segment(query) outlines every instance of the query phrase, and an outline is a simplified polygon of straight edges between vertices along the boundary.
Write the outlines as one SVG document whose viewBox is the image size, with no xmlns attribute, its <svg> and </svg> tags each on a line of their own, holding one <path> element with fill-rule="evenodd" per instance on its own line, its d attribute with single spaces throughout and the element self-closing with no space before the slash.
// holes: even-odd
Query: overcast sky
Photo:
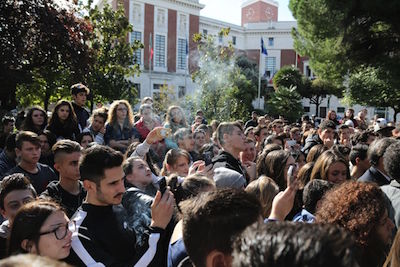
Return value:
<svg viewBox="0 0 400 267">
<path fill-rule="evenodd" d="M 205 8 L 199 13 L 204 16 L 220 20 L 239 25 L 241 24 L 241 8 L 242 0 L 200 0 L 200 3 L 205 4 Z M 288 7 L 289 0 L 278 0 L 279 4 L 278 19 L 280 21 L 293 21 L 294 19 Z"/>
</svg>

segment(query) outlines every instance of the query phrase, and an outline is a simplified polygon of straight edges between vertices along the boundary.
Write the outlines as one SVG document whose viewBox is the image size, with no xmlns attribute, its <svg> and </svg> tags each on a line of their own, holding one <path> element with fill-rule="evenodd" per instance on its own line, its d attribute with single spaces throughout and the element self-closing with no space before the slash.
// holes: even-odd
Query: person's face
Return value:
<svg viewBox="0 0 400 267">
<path fill-rule="evenodd" d="M 11 133 L 13 131 L 14 127 L 14 122 L 9 122 L 3 126 L 3 132 L 6 133 Z"/>
<path fill-rule="evenodd" d="M 124 104 L 120 104 L 116 107 L 117 113 L 116 112 L 117 116 L 118 121 L 119 120 L 123 120 L 127 117 L 128 109 Z"/>
<path fill-rule="evenodd" d="M 258 117 L 256 113 L 252 113 L 252 118 L 253 120 L 257 120 Z"/>
<path fill-rule="evenodd" d="M 260 143 L 264 143 L 265 140 L 268 136 L 268 129 L 262 129 L 259 136 L 257 136 L 259 137 L 255 136 L 258 142 Z"/>
<path fill-rule="evenodd" d="M 394 227 L 394 225 L 390 218 L 388 217 L 388 213 L 386 209 L 381 219 L 379 220 L 378 225 L 376 228 L 377 234 L 378 236 L 385 245 L 390 245 L 392 241 L 393 234 L 392 234 Z"/>
<path fill-rule="evenodd" d="M 73 152 L 73 153 L 66 154 L 68 153 L 63 153 L 55 164 L 55 166 L 56 170 L 60 173 L 60 177 L 64 179 L 74 180 L 76 181 L 80 179 L 79 165 L 79 161 L 81 154 L 81 152 Z"/>
<path fill-rule="evenodd" d="M 172 120 L 176 123 L 180 123 L 183 118 L 183 116 L 181 110 L 177 108 L 171 110 L 171 114 Z"/>
<path fill-rule="evenodd" d="M 283 132 L 283 125 L 281 124 L 275 124 L 277 125 L 273 126 L 273 131 L 276 133 L 274 134 L 278 134 L 282 132 Z"/>
<path fill-rule="evenodd" d="M 296 132 L 291 133 L 293 132 L 290 133 L 291 139 L 295 140 L 296 142 L 300 142 L 301 138 L 301 134 L 300 131 L 294 131 Z"/>
<path fill-rule="evenodd" d="M 182 140 L 179 140 L 179 146 L 180 148 L 185 150 L 189 152 L 192 151 L 193 151 L 195 144 L 195 140 L 193 138 L 193 134 L 189 134 L 185 136 L 184 137 Z M 204 138 L 204 135 L 203 136 Z"/>
<path fill-rule="evenodd" d="M 253 130 L 252 130 L 248 131 L 248 132 L 246 137 L 253 140 L 253 141 L 257 141 L 256 140 Z"/>
<path fill-rule="evenodd" d="M 38 110 L 34 110 L 32 113 L 32 121 L 35 126 L 42 126 L 44 122 L 45 118 L 45 117 L 42 111 Z"/>
<path fill-rule="evenodd" d="M 310 130 L 312 126 L 310 125 L 312 124 L 307 123 L 303 123 L 302 128 L 303 128 L 303 132 L 306 132 Z"/>
<path fill-rule="evenodd" d="M 123 195 L 125 191 L 124 182 L 124 173 L 122 167 L 123 166 L 119 166 L 104 170 L 104 178 L 100 181 L 100 185 L 97 187 L 96 185 L 96 204 L 102 206 L 113 205 L 117 205 L 121 203 Z"/>
<path fill-rule="evenodd" d="M 46 155 L 50 154 L 51 150 L 50 152 L 50 144 L 49 144 L 47 136 L 43 134 L 42 134 L 40 135 L 39 136 L 40 141 L 41 153 L 42 155 Z"/>
<path fill-rule="evenodd" d="M 151 183 L 152 182 L 152 178 L 151 171 L 147 164 L 144 160 L 140 159 L 136 159 L 133 163 L 132 172 L 131 174 L 126 176 L 127 181 L 135 185 L 140 185 L 140 187 L 145 187 Z"/>
<path fill-rule="evenodd" d="M 350 129 L 342 129 L 340 132 L 340 140 L 349 140 L 350 138 L 351 133 Z"/>
<path fill-rule="evenodd" d="M 171 173 L 176 173 L 180 176 L 182 177 L 186 177 L 188 175 L 189 169 L 189 163 L 188 159 L 184 156 L 180 156 L 172 167 Z"/>
<path fill-rule="evenodd" d="M 145 108 L 142 113 L 143 114 L 141 114 L 144 121 L 152 121 L 152 110 L 148 108 Z"/>
<path fill-rule="evenodd" d="M 250 142 L 245 144 L 246 147 L 244 151 L 240 152 L 242 153 L 242 156 L 241 157 L 243 162 L 247 161 L 254 162 L 256 158 L 257 154 L 256 147 L 255 149 L 255 144 L 252 142 Z"/>
<path fill-rule="evenodd" d="M 70 113 L 70 109 L 69 106 L 65 105 L 63 105 L 58 108 L 57 113 L 58 116 L 61 121 L 66 121 Z"/>
<path fill-rule="evenodd" d="M 197 148 L 201 148 L 205 143 L 205 135 L 202 133 L 200 132 L 196 134 L 195 143 L 195 144 Z"/>
<path fill-rule="evenodd" d="M 320 139 L 325 142 L 325 140 L 333 140 L 334 138 L 334 130 L 330 128 L 329 128 L 322 130 L 318 130 Z"/>
<path fill-rule="evenodd" d="M 87 98 L 87 96 L 85 92 L 80 92 L 76 95 L 73 95 L 73 98 L 75 102 L 78 106 L 83 107 L 85 105 Z"/>
<path fill-rule="evenodd" d="M 39 161 L 41 153 L 41 150 L 40 145 L 32 144 L 31 142 L 25 141 L 22 144 L 21 149 L 16 148 L 16 155 L 22 159 L 20 160 L 30 164 L 35 164 Z"/>
<path fill-rule="evenodd" d="M 1 212 L 4 218 L 8 219 L 11 221 L 13 220 L 19 208 L 25 204 L 30 202 L 34 200 L 35 199 L 30 189 L 24 189 L 20 190 L 14 190 L 8 193 L 4 198 L 4 209 L 0 210 L 3 212 Z"/>
<path fill-rule="evenodd" d="M 330 115 L 330 120 L 335 120 L 336 118 L 336 113 L 335 112 L 331 112 Z"/>
<path fill-rule="evenodd" d="M 350 110 L 347 110 L 345 114 L 347 118 L 350 118 L 353 114 L 354 113 Z"/>
<path fill-rule="evenodd" d="M 104 118 L 103 118 L 99 116 L 95 116 L 93 119 L 92 123 L 91 125 L 94 132 L 99 132 L 103 129 L 105 122 Z"/>
<path fill-rule="evenodd" d="M 347 167 L 344 163 L 339 161 L 334 163 L 328 168 L 327 179 L 328 181 L 333 183 L 335 184 L 339 184 L 343 182 L 347 179 Z"/>
<path fill-rule="evenodd" d="M 236 127 L 234 127 L 234 129 L 231 134 L 227 134 L 226 137 L 228 138 L 226 143 L 236 150 L 243 151 L 245 150 L 245 140 L 246 138 L 243 132 L 240 128 Z"/>
<path fill-rule="evenodd" d="M 265 125 L 266 123 L 266 121 L 264 117 L 262 117 L 258 119 L 258 124 L 261 125 Z"/>
<path fill-rule="evenodd" d="M 66 258 L 70 254 L 72 233 L 68 228 L 66 224 L 70 221 L 63 211 L 55 211 L 47 218 L 40 229 L 40 233 L 44 233 L 55 230 L 59 227 L 58 231 L 62 234 L 65 229 L 67 232 L 65 237 L 60 240 L 56 239 L 56 234 L 53 232 L 41 235 L 39 239 L 38 246 L 38 251 L 35 252 L 42 256 L 46 256 L 52 259 L 58 260 Z"/>
<path fill-rule="evenodd" d="M 367 144 L 370 145 L 376 138 L 376 136 L 372 134 L 370 134 L 369 136 L 368 134 Z"/>
<path fill-rule="evenodd" d="M 89 143 L 93 142 L 93 141 L 92 137 L 88 135 L 84 135 L 82 139 L 80 144 L 84 149 L 88 147 Z"/>
<path fill-rule="evenodd" d="M 364 160 L 359 159 L 357 163 L 357 167 L 363 172 L 364 172 L 368 169 L 369 169 L 371 165 L 369 160 L 367 156 Z"/>
</svg>

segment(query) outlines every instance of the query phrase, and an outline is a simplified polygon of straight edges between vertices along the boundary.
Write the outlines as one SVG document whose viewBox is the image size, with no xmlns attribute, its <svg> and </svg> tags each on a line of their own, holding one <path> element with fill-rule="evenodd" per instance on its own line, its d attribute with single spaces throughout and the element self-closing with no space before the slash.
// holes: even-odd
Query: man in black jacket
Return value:
<svg viewBox="0 0 400 267">
<path fill-rule="evenodd" d="M 389 177 L 384 167 L 384 160 L 383 156 L 387 148 L 392 144 L 396 142 L 395 138 L 391 138 L 385 137 L 387 138 L 378 139 L 373 142 L 370 146 L 368 150 L 368 156 L 371 166 L 358 180 L 362 182 L 374 182 L 381 186 L 389 184 L 391 180 L 391 177 Z"/>
<path fill-rule="evenodd" d="M 172 217 L 174 202 L 173 194 L 167 189 L 163 194 L 157 191 L 152 207 L 152 220 L 149 228 L 147 240 L 142 247 L 136 247 L 135 233 L 124 220 L 125 210 L 120 204 L 125 191 L 124 182 L 124 174 L 122 166 L 124 156 L 119 152 L 109 147 L 97 145 L 87 149 L 83 154 L 79 167 L 84 186 L 87 191 L 87 196 L 85 201 L 72 218 L 76 222 L 77 232 L 73 233 L 71 254 L 66 261 L 75 266 L 166 266 L 166 258 L 159 255 L 165 255 L 165 247 L 161 246 L 165 228 Z"/>
<path fill-rule="evenodd" d="M 87 126 L 87 122 L 90 116 L 89 112 L 85 109 L 85 106 L 87 98 L 90 92 L 89 88 L 82 84 L 83 83 L 79 83 L 71 86 L 71 93 L 73 100 L 72 104 L 73 108 L 78 120 L 78 124 L 80 132 L 82 132 Z"/>
<path fill-rule="evenodd" d="M 316 134 L 310 135 L 306 138 L 305 144 L 302 150 L 303 153 L 307 155 L 312 147 L 319 144 L 322 144 L 330 148 L 333 146 L 334 142 L 334 135 L 336 128 L 336 126 L 334 122 L 330 120 L 324 120 L 319 126 Z"/>
</svg>

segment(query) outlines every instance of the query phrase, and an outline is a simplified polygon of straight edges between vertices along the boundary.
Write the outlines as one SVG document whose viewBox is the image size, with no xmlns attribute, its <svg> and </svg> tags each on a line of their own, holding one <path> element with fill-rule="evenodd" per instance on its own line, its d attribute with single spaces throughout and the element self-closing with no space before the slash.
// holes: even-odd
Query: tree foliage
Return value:
<svg viewBox="0 0 400 267">
<path fill-rule="evenodd" d="M 300 72 L 298 69 L 292 66 L 284 66 L 274 74 L 273 80 L 274 88 L 285 87 L 290 88 L 288 87 L 295 86 L 299 91 L 303 90 L 301 88 L 304 86 L 305 82 L 304 80 L 305 78 Z"/>
<path fill-rule="evenodd" d="M 215 37 L 211 35 L 201 35 L 199 34 L 194 37 L 194 41 L 198 44 L 199 56 L 199 68 L 193 76 L 195 82 L 199 85 L 200 89 L 198 96 L 199 101 L 198 106 L 204 111 L 206 118 L 211 119 L 226 120 L 224 121 L 248 117 L 252 109 L 252 100 L 256 97 L 257 93 L 254 65 L 252 62 L 247 61 L 241 57 L 236 59 L 235 52 L 231 43 L 226 46 L 217 46 L 215 43 Z M 219 35 L 226 36 L 229 34 L 229 29 L 222 29 Z"/>
<path fill-rule="evenodd" d="M 267 101 L 268 114 L 276 117 L 279 116 L 283 116 L 291 122 L 295 122 L 303 113 L 303 107 L 301 101 L 301 96 L 297 91 L 295 86 L 291 86 L 290 88 L 284 87 L 283 86 L 276 89 L 276 90 Z"/>
<path fill-rule="evenodd" d="M 379 69 L 377 79 L 387 81 L 392 89 L 399 88 L 400 78 L 400 21 L 397 16 L 400 11 L 400 2 L 396 0 L 388 0 L 384 2 L 372 0 L 359 1 L 355 0 L 342 1 L 332 0 L 290 0 L 289 6 L 298 24 L 297 30 L 293 30 L 295 48 L 301 55 L 310 57 L 310 66 L 320 79 L 331 81 L 337 85 L 342 85 L 345 79 L 351 79 L 352 75 L 359 75 L 361 68 L 370 68 Z M 360 94 L 364 94 L 371 98 L 379 98 L 379 91 L 369 91 L 360 87 Z M 367 73 L 369 69 L 360 72 Z"/>
</svg>

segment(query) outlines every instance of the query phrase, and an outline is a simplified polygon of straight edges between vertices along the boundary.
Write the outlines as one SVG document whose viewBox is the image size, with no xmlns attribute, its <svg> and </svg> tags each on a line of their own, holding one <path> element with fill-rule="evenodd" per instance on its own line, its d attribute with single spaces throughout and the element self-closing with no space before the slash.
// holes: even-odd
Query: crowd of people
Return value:
<svg viewBox="0 0 400 267">
<path fill-rule="evenodd" d="M 395 233 L 400 224 L 400 128 L 378 117 L 368 120 L 366 108 L 356 115 L 353 109 L 348 109 L 341 120 L 332 109 L 324 120 L 304 116 L 294 123 L 289 123 L 284 117 L 274 118 L 253 112 L 250 119 L 231 122 L 207 121 L 200 109 L 190 121 L 180 106 L 171 106 L 162 114 L 154 114 L 151 97 L 143 98 L 136 114 L 127 100 L 114 100 L 109 107 L 103 106 L 89 112 L 86 106 L 90 90 L 81 83 L 71 86 L 71 101 L 64 99 L 58 101 L 49 115 L 41 106 L 32 106 L 17 118 L 4 115 L 0 137 L 0 208 L 2 219 L 0 230 L 0 265 L 11 266 L 194 266 L 201 267 L 234 266 L 400 266 L 400 232 Z"/>
</svg>

